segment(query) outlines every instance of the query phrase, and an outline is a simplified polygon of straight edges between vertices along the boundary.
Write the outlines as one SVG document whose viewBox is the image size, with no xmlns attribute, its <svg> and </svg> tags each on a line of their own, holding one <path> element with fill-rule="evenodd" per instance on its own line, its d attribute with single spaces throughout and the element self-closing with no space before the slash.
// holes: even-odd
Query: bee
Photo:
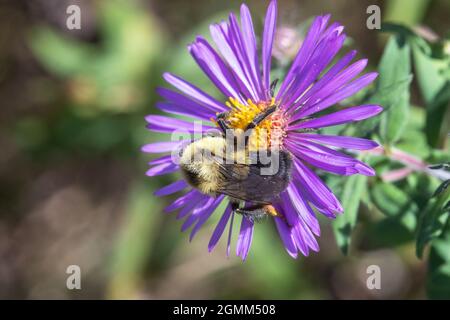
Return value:
<svg viewBox="0 0 450 320">
<path fill-rule="evenodd" d="M 219 135 L 205 136 L 188 144 L 180 152 L 180 167 L 185 179 L 189 184 L 203 193 L 212 196 L 225 195 L 229 197 L 233 211 L 244 216 L 253 221 L 258 221 L 268 215 L 279 216 L 272 204 L 287 187 L 291 179 L 292 157 L 288 151 L 279 149 L 249 151 L 249 138 L 248 132 L 256 127 L 276 111 L 278 107 L 274 105 L 266 109 L 256 116 L 246 127 L 243 147 L 236 146 L 236 141 L 242 138 L 243 131 L 230 128 L 226 120 L 227 113 L 219 114 L 217 118 L 217 124 L 221 131 Z M 276 171 L 265 174 L 263 170 L 268 170 L 275 167 Z M 233 139 L 227 139 L 226 134 L 232 132 L 234 136 Z M 241 204 L 245 202 L 246 206 L 241 209 Z M 234 141 L 231 147 L 230 140 Z"/>
</svg>

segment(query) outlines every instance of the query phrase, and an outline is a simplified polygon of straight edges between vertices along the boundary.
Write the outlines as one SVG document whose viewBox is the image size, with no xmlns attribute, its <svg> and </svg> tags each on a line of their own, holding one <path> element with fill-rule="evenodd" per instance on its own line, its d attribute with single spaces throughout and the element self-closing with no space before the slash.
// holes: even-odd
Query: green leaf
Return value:
<svg viewBox="0 0 450 320">
<path fill-rule="evenodd" d="M 379 84 L 381 88 L 388 87 L 411 78 L 410 46 L 403 37 L 395 36 L 390 38 L 382 57 L 379 67 L 380 76 L 379 77 Z M 400 89 L 396 90 L 395 94 L 385 107 L 387 110 L 381 115 L 380 130 L 380 135 L 383 141 L 387 144 L 392 144 L 399 140 L 408 121 L 409 111 L 409 85 Z"/>
<path fill-rule="evenodd" d="M 448 188 L 437 196 L 429 200 L 428 204 L 420 218 L 417 232 L 416 249 L 416 255 L 420 258 L 422 257 L 424 248 L 428 243 L 442 234 L 446 223 L 449 217 L 449 211 L 445 204 L 450 200 L 450 188 Z"/>
<path fill-rule="evenodd" d="M 161 55 L 166 45 L 164 30 L 151 12 L 144 10 L 138 2 L 121 0 L 99 1 L 98 6 L 99 43 L 91 44 L 73 39 L 48 27 L 39 26 L 34 29 L 29 40 L 31 48 L 38 61 L 51 72 L 65 80 L 70 90 L 67 90 L 75 108 L 80 115 L 91 116 L 103 111 L 118 113 L 131 112 L 143 106 L 147 101 L 149 75 L 156 74 L 152 68 L 159 68 L 167 55 Z"/>
<path fill-rule="evenodd" d="M 430 299 L 450 299 L 450 230 L 447 229 L 439 239 L 435 240 L 431 247 L 428 265 L 427 284 L 427 294 Z"/>
<path fill-rule="evenodd" d="M 71 39 L 60 34 L 47 27 L 41 27 L 35 29 L 32 33 L 30 39 L 31 48 L 38 59 L 47 69 L 59 76 L 63 77 L 67 77 L 86 69 L 85 64 L 96 56 L 96 51 L 93 46 Z"/>
<path fill-rule="evenodd" d="M 427 105 L 426 130 L 426 136 L 429 144 L 435 147 L 443 147 L 446 136 L 450 127 L 448 120 L 448 112 L 450 104 L 450 82 L 449 80 L 437 94 L 432 102 Z"/>
<path fill-rule="evenodd" d="M 391 0 L 386 3 L 385 13 L 384 20 L 389 21 L 394 21 L 402 23 L 408 25 L 415 25 L 421 22 L 427 11 L 427 7 L 431 1 L 429 0 Z"/>
<path fill-rule="evenodd" d="M 400 149 L 406 152 L 414 155 L 422 159 L 427 159 L 432 151 L 432 150 L 428 144 L 426 138 L 424 134 L 425 120 L 425 112 L 424 108 L 414 107 L 416 106 L 411 106 L 410 111 L 410 115 L 409 120 L 405 129 L 403 135 L 402 139 L 395 145 Z"/>
<path fill-rule="evenodd" d="M 373 131 L 380 123 L 380 134 L 383 142 L 391 144 L 397 141 L 400 137 L 408 121 L 409 109 L 409 86 L 412 79 L 410 57 L 410 48 L 403 36 L 392 36 L 386 47 L 378 68 L 379 74 L 378 80 L 374 91 L 365 102 L 367 104 L 377 104 L 382 106 L 384 110 L 380 117 L 375 117 L 362 122 L 356 126 L 358 131 L 364 133 Z"/>
<path fill-rule="evenodd" d="M 404 92 L 399 98 L 399 100 L 392 109 L 385 113 L 381 116 L 380 129 L 381 137 L 384 142 L 391 145 L 395 142 L 399 140 L 404 130 L 409 114 L 409 92 Z"/>
<path fill-rule="evenodd" d="M 396 218 L 403 226 L 411 232 L 414 231 L 417 225 L 417 215 L 419 211 L 419 207 L 407 193 L 393 184 L 387 183 L 377 183 L 371 190 L 371 198 L 373 202 L 380 211 L 387 216 Z"/>
<path fill-rule="evenodd" d="M 427 115 L 426 120 L 426 134 L 428 143 L 434 147 L 442 146 L 447 132 L 449 128 L 448 121 L 445 116 L 450 102 L 450 80 L 449 76 L 450 64 L 450 57 L 440 54 L 439 50 L 433 48 L 427 43 L 421 39 L 417 39 L 413 43 L 412 49 L 413 51 L 414 63 L 417 76 L 417 81 L 426 106 Z"/>
<path fill-rule="evenodd" d="M 348 253 L 349 248 L 351 241 L 351 234 L 356 224 L 360 202 L 367 183 L 367 177 L 362 175 L 354 175 L 349 177 L 345 183 L 343 188 L 343 192 L 341 198 L 341 202 L 344 209 L 344 214 L 338 216 L 333 223 L 333 227 L 337 243 L 339 247 L 344 254 Z"/>
<path fill-rule="evenodd" d="M 431 266 L 430 265 L 427 280 L 427 294 L 430 299 L 450 299 L 450 263 L 447 263 L 439 267 Z"/>
<path fill-rule="evenodd" d="M 395 184 L 381 182 L 376 184 L 371 190 L 371 196 L 374 203 L 380 210 L 383 213 L 388 216 L 397 216 L 407 211 L 412 210 L 416 211 L 417 207 L 410 199 L 407 193 L 402 190 L 394 185 Z"/>
<path fill-rule="evenodd" d="M 412 43 L 412 49 L 415 68 L 418 83 L 424 99 L 426 103 L 431 103 L 444 86 L 448 80 L 444 71 L 449 68 L 448 61 L 448 57 L 442 57 L 424 40 L 416 37 Z"/>
<path fill-rule="evenodd" d="M 369 250 L 373 250 L 381 248 L 402 246 L 415 240 L 414 233 L 406 227 L 400 220 L 395 217 L 389 217 L 378 221 L 374 221 L 365 225 L 364 232 L 364 236 L 367 241 L 365 244 L 365 249 Z"/>
<path fill-rule="evenodd" d="M 445 181 L 441 183 L 441 184 L 436 190 L 433 195 L 433 197 L 439 196 L 440 195 L 449 187 L 450 183 L 450 179 L 449 179 Z"/>
<path fill-rule="evenodd" d="M 409 27 L 407 25 L 397 22 L 383 22 L 380 31 L 383 32 L 396 34 L 402 37 L 406 38 L 413 37 L 417 37 L 416 33 Z"/>
</svg>

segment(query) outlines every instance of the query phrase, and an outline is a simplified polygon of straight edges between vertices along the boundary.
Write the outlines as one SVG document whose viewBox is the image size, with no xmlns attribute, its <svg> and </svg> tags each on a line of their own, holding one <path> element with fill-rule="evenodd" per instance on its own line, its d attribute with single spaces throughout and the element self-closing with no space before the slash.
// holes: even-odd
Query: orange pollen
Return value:
<svg viewBox="0 0 450 320">
<path fill-rule="evenodd" d="M 285 122 L 282 110 L 278 110 L 269 116 L 253 129 L 249 139 L 249 150 L 266 149 L 272 147 L 281 148 L 282 146 L 283 140 L 286 135 L 284 128 L 285 128 Z M 227 116 L 226 121 L 231 128 L 244 130 L 255 118 L 255 117 L 268 108 L 276 104 L 274 97 L 269 101 L 262 101 L 255 103 L 249 98 L 245 104 L 234 98 L 229 98 L 226 104 L 230 109 Z"/>
</svg>

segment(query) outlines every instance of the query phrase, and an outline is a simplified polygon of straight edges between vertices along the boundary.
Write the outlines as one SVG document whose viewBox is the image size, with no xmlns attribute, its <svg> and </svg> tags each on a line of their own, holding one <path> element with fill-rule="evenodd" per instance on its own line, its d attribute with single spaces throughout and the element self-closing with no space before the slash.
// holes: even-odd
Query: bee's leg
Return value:
<svg viewBox="0 0 450 320">
<path fill-rule="evenodd" d="M 253 222 L 260 222 L 266 217 L 269 215 L 274 216 L 279 216 L 274 207 L 270 205 L 257 205 L 255 206 L 249 207 L 242 209 L 236 208 L 235 212 L 242 215 L 248 219 Z"/>
<path fill-rule="evenodd" d="M 240 213 L 240 208 L 239 210 L 240 202 L 235 200 L 230 199 L 231 206 L 232 212 L 237 213 L 241 214 Z"/>
<path fill-rule="evenodd" d="M 226 134 L 227 130 L 231 129 L 230 128 L 224 119 L 217 119 L 217 123 L 224 135 Z"/>
<path fill-rule="evenodd" d="M 314 119 L 314 117 L 312 116 L 308 116 L 297 120 L 292 123 L 293 125 L 302 123 L 303 122 Z M 302 132 L 313 132 L 317 131 L 317 129 L 311 128 L 304 128 L 306 129 L 301 129 Z"/>
<path fill-rule="evenodd" d="M 207 132 L 206 132 L 204 136 L 209 137 L 221 137 L 222 135 L 221 130 L 220 132 L 216 131 L 209 131 Z"/>
<path fill-rule="evenodd" d="M 244 209 L 239 209 L 240 203 L 238 202 L 233 201 L 232 203 L 231 201 L 231 207 L 233 212 L 241 215 L 245 218 L 252 222 L 255 222 L 258 218 L 261 219 L 263 218 L 263 215 L 258 215 L 256 211 L 257 211 L 259 207 L 252 207 Z"/>
<path fill-rule="evenodd" d="M 257 126 L 269 116 L 275 112 L 278 108 L 278 106 L 277 105 L 273 105 L 256 116 L 246 127 L 244 131 L 245 133 L 245 139 L 244 143 L 247 148 L 248 145 L 251 132 L 247 131 L 253 129 Z"/>
<path fill-rule="evenodd" d="M 273 105 L 265 110 L 259 114 L 249 123 L 245 129 L 245 131 L 248 130 L 255 128 L 257 126 L 269 116 L 275 112 L 278 108 L 278 106 L 277 105 Z"/>
<path fill-rule="evenodd" d="M 228 115 L 228 111 L 224 112 L 223 112 L 216 115 L 216 122 L 224 134 L 226 134 L 226 131 L 229 129 L 231 129 L 225 120 Z"/>
<path fill-rule="evenodd" d="M 270 96 L 273 97 L 274 97 L 275 89 L 279 80 L 280 79 L 275 79 L 270 85 L 269 90 Z"/>
<path fill-rule="evenodd" d="M 253 210 L 245 209 L 237 209 L 235 212 L 241 215 L 247 219 L 252 222 L 261 222 L 266 216 L 266 214 L 262 208 L 257 208 L 259 209 L 251 209 Z"/>
<path fill-rule="evenodd" d="M 297 132 L 307 133 L 316 132 L 319 130 L 315 128 L 304 128 L 300 130 Z"/>
</svg>

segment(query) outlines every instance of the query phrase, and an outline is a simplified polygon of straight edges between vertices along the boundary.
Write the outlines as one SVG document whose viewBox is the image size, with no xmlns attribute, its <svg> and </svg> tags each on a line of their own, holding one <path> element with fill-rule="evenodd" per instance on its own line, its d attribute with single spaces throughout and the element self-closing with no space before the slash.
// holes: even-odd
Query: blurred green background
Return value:
<svg viewBox="0 0 450 320">
<path fill-rule="evenodd" d="M 200 0 L 193 1 L 175 0 L 130 1 L 110 0 L 0 1 L 0 298 L 125 299 L 203 298 L 328 299 L 364 299 L 425 298 L 429 281 L 427 261 L 416 258 L 414 238 L 417 216 L 403 216 L 408 199 L 403 199 L 401 214 L 391 223 L 397 212 L 398 198 L 391 204 L 383 199 L 383 185 L 367 191 L 379 206 L 361 205 L 359 219 L 354 230 L 349 255 L 343 255 L 337 246 L 331 221 L 323 220 L 319 253 L 293 260 L 286 253 L 270 220 L 257 226 L 251 251 L 245 263 L 233 255 L 226 259 L 224 238 L 214 252 L 208 253 L 207 244 L 218 217 L 213 218 L 190 244 L 187 235 L 180 232 L 181 223 L 172 215 L 163 214 L 161 209 L 175 198 L 158 198 L 151 195 L 154 190 L 172 181 L 173 176 L 149 178 L 144 175 L 150 156 L 140 153 L 140 146 L 161 139 L 159 135 L 145 130 L 144 115 L 155 112 L 155 87 L 163 84 L 161 74 L 165 70 L 178 74 L 211 92 L 212 87 L 196 66 L 186 50 L 186 45 L 198 34 L 207 35 L 209 23 L 225 18 L 230 10 L 238 11 L 240 1 Z M 381 7 L 383 20 L 405 23 L 431 43 L 438 43 L 450 28 L 450 2 L 445 0 L 387 1 L 279 0 L 279 25 L 274 54 L 280 70 L 291 60 L 301 42 L 305 24 L 314 15 L 331 12 L 333 20 L 343 23 L 350 38 L 349 45 L 370 59 L 370 69 L 376 69 L 387 41 L 378 31 L 366 29 L 366 8 L 375 3 Z M 411 116 L 406 128 L 408 139 L 402 140 L 403 147 L 422 159 L 430 159 L 431 148 L 440 149 L 438 159 L 448 156 L 448 147 L 439 132 L 422 131 L 428 120 L 432 126 L 446 117 L 438 113 L 438 121 L 426 116 L 427 91 L 422 86 L 436 81 L 432 79 L 421 83 L 414 80 L 411 86 Z M 418 175 L 406 183 L 416 186 L 417 199 L 433 192 L 440 180 Z M 81 290 L 66 289 L 66 267 L 73 264 L 80 265 L 82 274 Z M 368 290 L 366 268 L 373 263 L 382 268 L 382 290 Z M 81 30 L 68 30 L 66 9 L 72 3 L 81 7 Z M 256 28 L 260 30 L 267 1 L 249 0 Z M 335 191 L 339 184 L 331 177 L 328 182 Z M 393 192 L 388 185 L 388 196 L 404 187 L 398 184 Z M 419 215 L 421 208 L 419 203 L 414 212 Z M 391 213 L 391 220 L 380 211 Z"/>
</svg>

